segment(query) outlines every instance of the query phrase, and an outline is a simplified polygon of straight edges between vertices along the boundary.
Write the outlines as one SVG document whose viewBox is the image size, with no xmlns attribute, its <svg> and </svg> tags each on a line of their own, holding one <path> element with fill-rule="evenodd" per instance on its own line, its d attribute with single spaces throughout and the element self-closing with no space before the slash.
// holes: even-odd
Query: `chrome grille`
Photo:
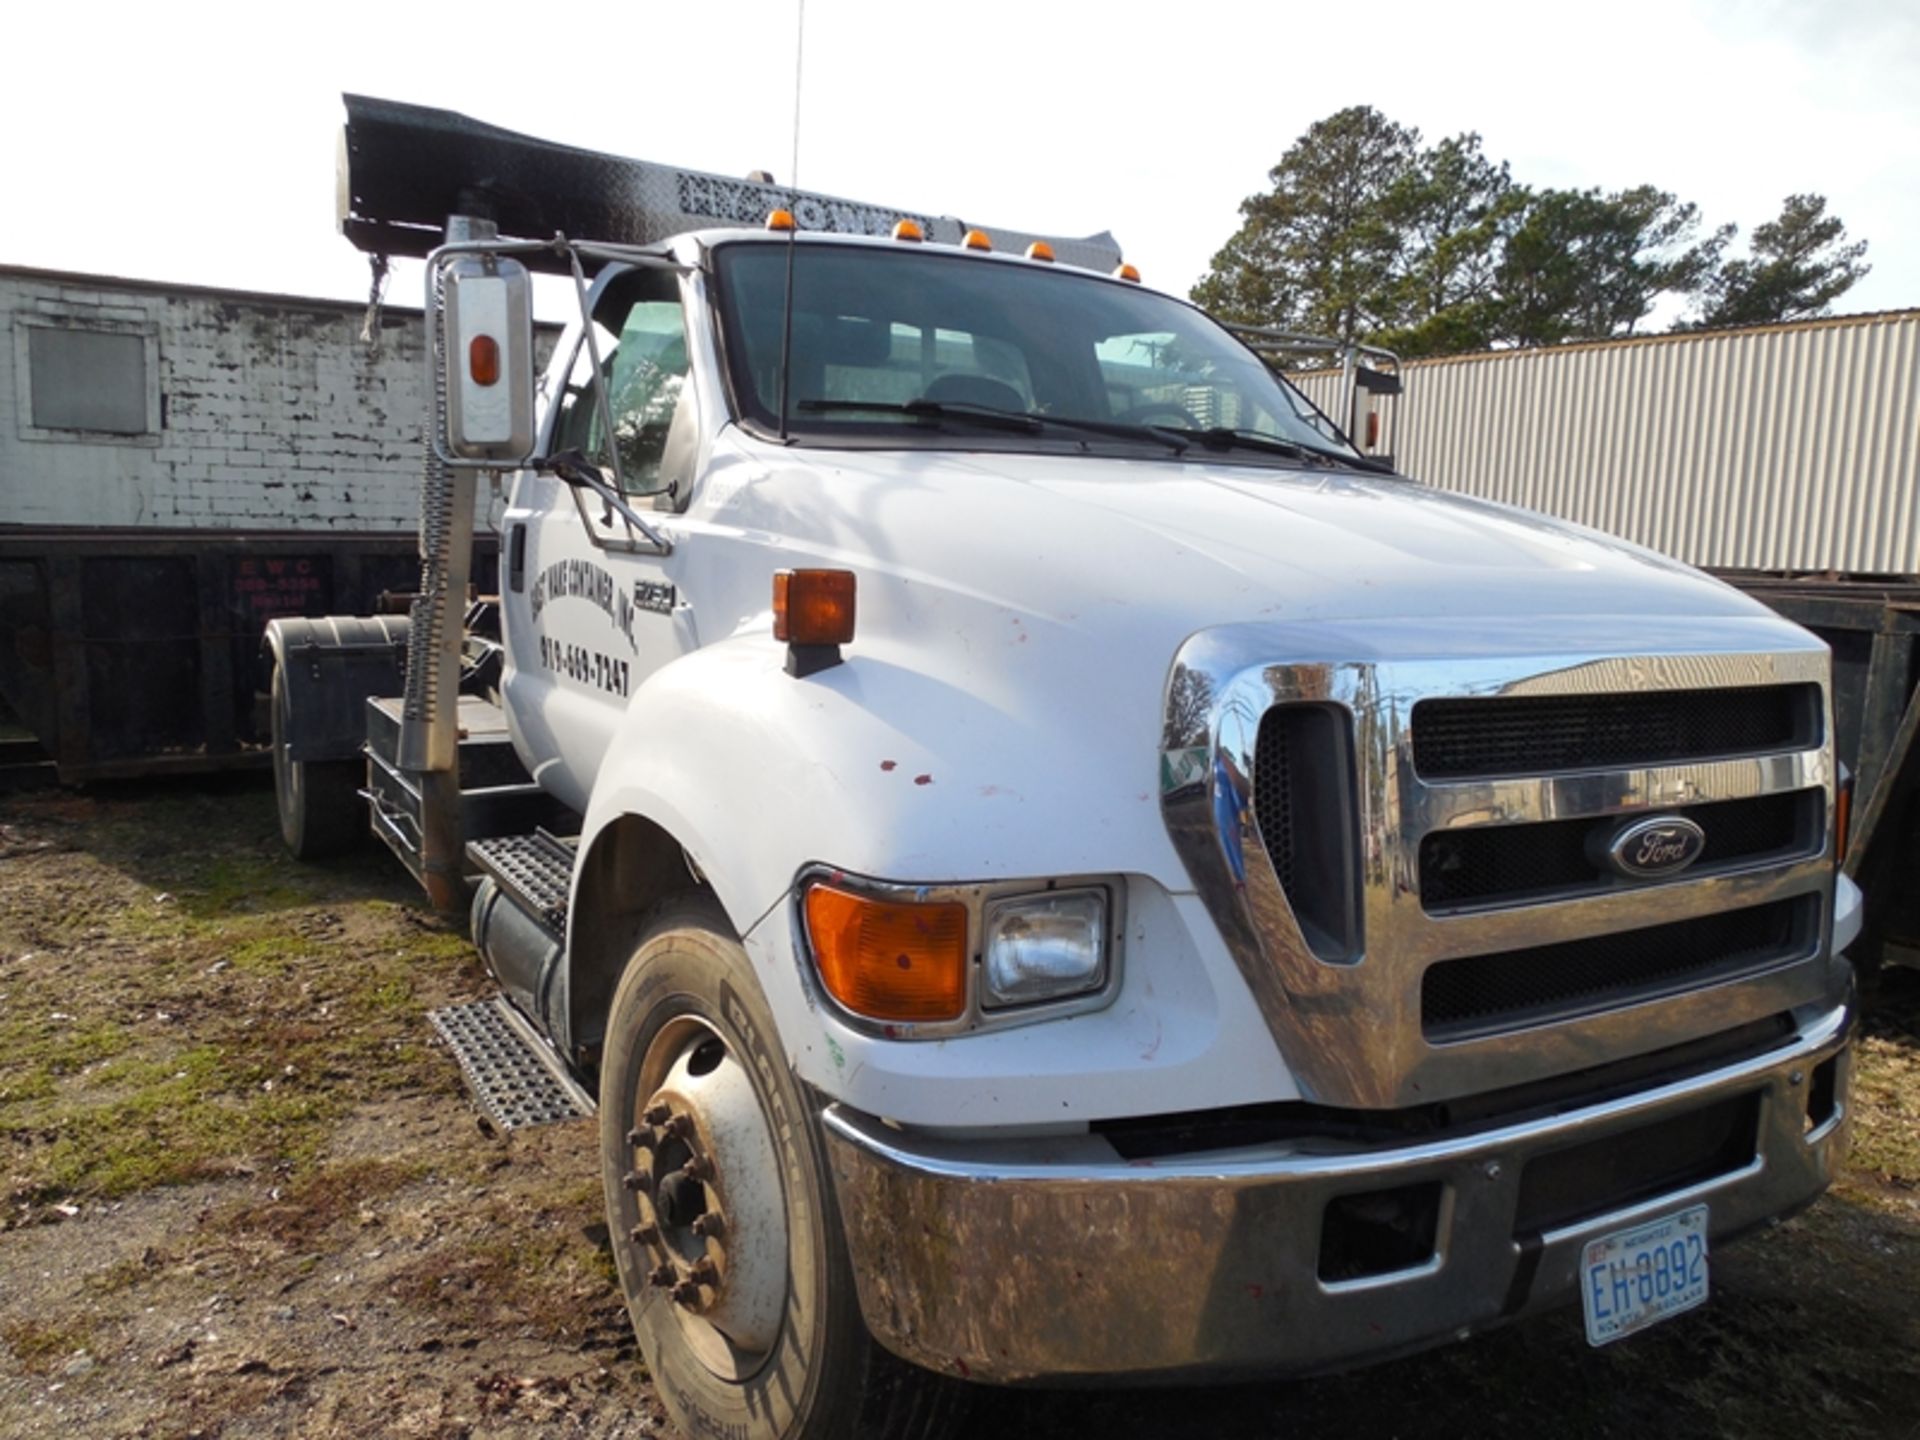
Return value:
<svg viewBox="0 0 1920 1440">
<path fill-rule="evenodd" d="M 1431 1041 L 1455 1041 L 1628 1004 L 1745 975 L 1810 955 L 1819 941 L 1819 900 L 1813 895 L 1763 905 L 1718 912 L 1675 923 L 1442 962 L 1427 968 L 1422 983 L 1422 1030 Z"/>
<path fill-rule="evenodd" d="M 1423 777 L 1435 779 L 1538 774 L 1692 761 L 1800 749 L 1818 743 L 1819 686 L 1797 685 L 1638 693 L 1423 700 L 1412 708 L 1414 766 Z"/>
<path fill-rule="evenodd" d="M 1187 642 L 1169 679 L 1161 762 L 1162 806 L 1170 835 L 1303 1096 L 1318 1103 L 1383 1110 L 1526 1084 L 1655 1051 L 1835 997 L 1840 973 L 1823 950 L 1834 888 L 1826 650 L 1800 629 L 1764 618 L 1694 623 L 1701 653 L 1638 654 L 1645 627 L 1607 616 L 1561 623 L 1560 642 L 1586 648 L 1542 655 L 1538 622 L 1516 615 L 1475 621 L 1471 656 L 1450 650 L 1455 637 L 1408 624 L 1335 635 L 1331 643 L 1368 659 L 1284 658 L 1303 640 L 1297 627 L 1252 623 L 1202 632 Z M 1311 910 L 1323 890 L 1305 874 L 1327 831 L 1306 821 L 1302 789 L 1329 767 L 1301 764 L 1296 735 L 1274 728 L 1275 714 L 1314 710 L 1342 715 L 1347 745 L 1357 946 L 1331 952 Z M 1618 878 L 1589 858 L 1589 843 L 1637 816 L 1697 816 L 1710 846 L 1686 872 L 1648 880 Z M 1251 807 L 1224 794 L 1222 776 L 1252 790 Z"/>
<path fill-rule="evenodd" d="M 1419 859 L 1422 903 L 1431 912 L 1532 902 L 1617 887 L 1624 882 L 1595 860 L 1595 841 L 1634 817 L 1614 815 L 1519 825 L 1506 825 L 1433 832 L 1422 840 Z M 1706 833 L 1706 847 L 1679 879 L 1695 880 L 1738 866 L 1780 862 L 1818 853 L 1825 833 L 1824 793 L 1811 789 L 1676 808 L 1661 812 L 1694 820 Z"/>
</svg>

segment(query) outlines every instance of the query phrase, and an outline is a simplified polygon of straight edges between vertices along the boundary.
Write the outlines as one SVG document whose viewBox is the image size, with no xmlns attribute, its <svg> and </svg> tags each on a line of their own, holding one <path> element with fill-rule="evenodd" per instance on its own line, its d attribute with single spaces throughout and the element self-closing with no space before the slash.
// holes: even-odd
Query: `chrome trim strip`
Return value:
<svg viewBox="0 0 1920 1440">
<path fill-rule="evenodd" d="M 1652 927 L 1744 908 L 1807 893 L 1825 893 L 1831 886 L 1833 865 L 1824 855 L 1779 865 L 1648 882 L 1641 886 L 1567 898 L 1445 912 L 1427 912 L 1429 924 L 1407 927 L 1408 961 L 1422 965 L 1438 960 L 1493 953 Z"/>
<path fill-rule="evenodd" d="M 905 1359 L 995 1383 L 1098 1376 L 1301 1374 L 1406 1351 L 1557 1304 L 1574 1292 L 1584 1242 L 1646 1216 L 1707 1202 L 1716 1240 L 1801 1207 L 1830 1183 L 1847 1138 L 1849 1004 L 1802 1015 L 1799 1030 L 1765 1053 L 1596 1105 L 1398 1145 L 1340 1149 L 1328 1140 L 1126 1162 L 1098 1135 L 1001 1142 L 937 1140 L 831 1104 L 821 1116 L 864 1316 L 876 1339 Z M 1753 1092 L 1762 1097 L 1754 1162 L 1529 1238 L 1514 1235 L 1526 1163 L 1535 1158 Z M 1439 1182 L 1441 1205 L 1432 1259 L 1386 1274 L 1330 1283 L 1318 1277 L 1322 1218 L 1329 1200 L 1357 1189 Z M 1805 1135 L 1807 1082 L 1815 1066 L 1838 1054 L 1838 1124 Z"/>
<path fill-rule="evenodd" d="M 1577 772 L 1536 778 L 1433 782 L 1415 781 L 1403 807 L 1404 824 L 1426 831 L 1601 816 L 1634 810 L 1672 808 L 1719 801 L 1754 798 L 1818 787 L 1832 788 L 1828 750 L 1817 749 L 1770 756 L 1614 771 Z"/>
<path fill-rule="evenodd" d="M 1161 757 L 1162 815 L 1184 864 L 1304 1095 L 1323 1104 L 1385 1109 L 1487 1090 L 1661 1048 L 1736 1023 L 1837 994 L 1825 954 L 1833 909 L 1832 701 L 1826 703 L 1820 748 L 1764 757 L 1485 781 L 1423 782 L 1411 764 L 1413 705 L 1430 698 L 1690 690 L 1827 681 L 1830 659 L 1825 647 L 1784 625 L 1768 628 L 1780 651 L 1636 656 L 1463 656 L 1441 659 L 1283 660 L 1304 637 L 1296 628 L 1249 623 L 1202 631 L 1187 640 L 1170 671 Z M 1424 969 L 1437 960 L 1541 945 L 1687 918 L 1805 892 L 1825 897 L 1819 951 L 1753 977 L 1662 1000 L 1435 1046 L 1421 1034 L 1420 989 Z M 1811 788 L 1826 792 L 1827 833 L 1819 854 L 1653 881 L 1632 889 L 1435 914 L 1422 909 L 1417 868 L 1421 837 L 1433 829 L 1599 816 Z M 1268 707 L 1289 702 L 1336 703 L 1353 716 L 1364 951 L 1350 962 L 1324 963 L 1307 946 L 1262 843 L 1250 800 L 1259 726 Z"/>
<path fill-rule="evenodd" d="M 1821 1012 L 1774 1048 L 1716 1069 L 1575 1110 L 1433 1140 L 1325 1153 L 1304 1152 L 1292 1144 L 1257 1146 L 1193 1158 L 1158 1158 L 1146 1165 L 1113 1157 L 1104 1163 L 1082 1160 L 1065 1164 L 977 1159 L 981 1142 L 931 1139 L 896 1129 L 835 1101 L 821 1115 L 827 1128 L 880 1158 L 923 1174 L 975 1183 L 1031 1181 L 1122 1182 L 1150 1186 L 1214 1180 L 1226 1184 L 1272 1178 L 1276 1171 L 1343 1182 L 1395 1177 L 1423 1165 L 1452 1162 L 1488 1151 L 1544 1151 L 1634 1126 L 1644 1118 L 1678 1104 L 1701 1103 L 1744 1089 L 1792 1059 L 1804 1063 L 1841 1046 L 1856 1021 L 1851 1004 Z"/>
</svg>

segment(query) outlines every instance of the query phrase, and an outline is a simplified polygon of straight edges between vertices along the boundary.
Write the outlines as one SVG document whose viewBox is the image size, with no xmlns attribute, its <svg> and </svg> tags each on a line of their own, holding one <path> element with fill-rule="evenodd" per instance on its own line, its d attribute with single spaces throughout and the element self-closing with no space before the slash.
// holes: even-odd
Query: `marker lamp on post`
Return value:
<svg viewBox="0 0 1920 1440">
<path fill-rule="evenodd" d="M 841 647 L 854 639 L 856 612 L 856 579 L 851 571 L 820 569 L 779 570 L 773 577 L 774 638 L 789 645 L 787 672 L 799 679 L 841 663 Z"/>
<path fill-rule="evenodd" d="M 991 1009 L 1059 999 L 1098 990 L 1105 983 L 1108 971 L 1107 895 L 1102 889 L 1081 889 L 1014 898 L 989 904 L 984 915 L 982 1008 Z"/>
</svg>

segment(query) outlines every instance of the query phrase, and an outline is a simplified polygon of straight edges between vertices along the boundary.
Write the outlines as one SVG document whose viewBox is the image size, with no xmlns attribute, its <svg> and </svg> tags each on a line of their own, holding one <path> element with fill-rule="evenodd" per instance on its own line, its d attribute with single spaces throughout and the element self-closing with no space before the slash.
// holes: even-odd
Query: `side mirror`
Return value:
<svg viewBox="0 0 1920 1440">
<path fill-rule="evenodd" d="M 530 273 L 518 261 L 502 256 L 467 253 L 448 256 L 441 264 L 444 343 L 438 358 L 446 373 L 431 377 L 446 395 L 445 431 L 439 439 L 446 459 L 453 463 L 510 469 L 525 465 L 534 448 L 534 362 Z"/>
</svg>

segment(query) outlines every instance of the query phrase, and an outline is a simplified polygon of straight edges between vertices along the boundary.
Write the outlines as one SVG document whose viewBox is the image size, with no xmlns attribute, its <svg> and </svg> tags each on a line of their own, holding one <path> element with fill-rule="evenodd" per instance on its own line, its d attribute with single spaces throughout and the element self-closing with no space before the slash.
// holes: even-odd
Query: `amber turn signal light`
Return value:
<svg viewBox="0 0 1920 1440">
<path fill-rule="evenodd" d="M 500 377 L 500 348 L 498 342 L 491 336 L 483 334 L 474 336 L 469 345 L 469 373 L 474 383 L 483 387 L 495 385 Z"/>
<path fill-rule="evenodd" d="M 852 642 L 855 630 L 855 575 L 848 570 L 802 569 L 777 571 L 773 579 L 774 638 L 795 645 L 838 645 Z"/>
<path fill-rule="evenodd" d="M 809 888 L 805 900 L 807 929 L 817 970 L 829 994 L 850 1012 L 873 1020 L 901 1022 L 937 1022 L 957 1019 L 965 1012 L 968 956 L 967 910 L 958 902 L 906 902 L 879 900 L 826 885 Z"/>
</svg>

